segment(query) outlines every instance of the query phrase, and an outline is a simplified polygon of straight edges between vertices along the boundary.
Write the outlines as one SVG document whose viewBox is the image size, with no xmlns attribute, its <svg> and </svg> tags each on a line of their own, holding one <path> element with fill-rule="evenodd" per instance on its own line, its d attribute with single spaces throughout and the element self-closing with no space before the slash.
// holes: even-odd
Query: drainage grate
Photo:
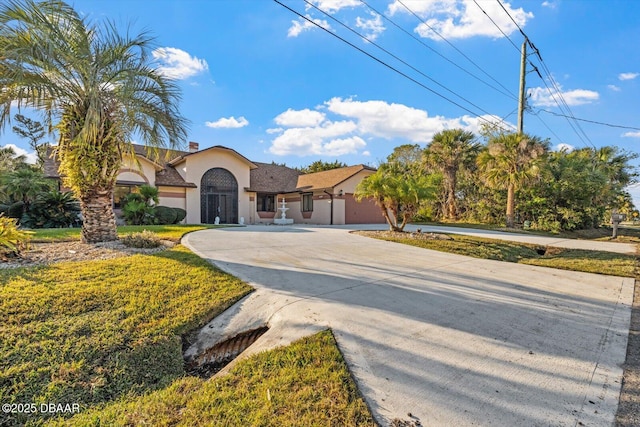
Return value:
<svg viewBox="0 0 640 427">
<path fill-rule="evenodd" d="M 187 374 L 204 378 L 209 378 L 218 372 L 252 344 L 269 329 L 266 325 L 262 327 L 246 331 L 238 334 L 233 337 L 216 344 L 195 357 L 191 361 L 186 364 L 185 369 Z"/>
</svg>

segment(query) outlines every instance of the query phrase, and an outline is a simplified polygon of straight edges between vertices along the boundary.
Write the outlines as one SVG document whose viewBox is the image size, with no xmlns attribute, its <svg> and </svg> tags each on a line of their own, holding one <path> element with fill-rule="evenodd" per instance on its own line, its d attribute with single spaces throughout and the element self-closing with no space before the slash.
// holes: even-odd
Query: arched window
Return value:
<svg viewBox="0 0 640 427">
<path fill-rule="evenodd" d="M 201 223 L 206 223 L 211 224 L 215 223 L 215 218 L 219 217 L 219 223 L 238 223 L 238 186 L 237 181 L 231 172 L 222 168 L 212 168 L 203 175 L 200 188 L 201 196 Z"/>
</svg>

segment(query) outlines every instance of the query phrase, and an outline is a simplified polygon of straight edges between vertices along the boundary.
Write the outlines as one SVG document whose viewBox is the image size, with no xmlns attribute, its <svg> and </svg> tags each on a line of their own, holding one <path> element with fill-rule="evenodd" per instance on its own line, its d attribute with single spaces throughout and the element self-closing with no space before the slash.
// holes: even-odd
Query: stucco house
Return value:
<svg viewBox="0 0 640 427">
<path fill-rule="evenodd" d="M 270 224 L 280 215 L 278 208 L 284 199 L 288 210 L 286 215 L 297 223 L 324 224 L 385 223 L 379 207 L 369 200 L 358 202 L 352 197 L 357 184 L 376 170 L 367 166 L 358 165 L 310 174 L 302 174 L 296 170 L 282 165 L 253 162 L 233 149 L 219 145 L 200 150 L 197 143 L 189 142 L 189 151 L 158 150 L 157 156 L 150 156 L 144 146 L 134 145 L 135 158 L 125 157 L 118 176 L 114 196 L 114 208 L 119 209 L 122 197 L 140 185 L 147 184 L 159 188 L 159 205 L 185 209 L 187 213 L 185 223 L 214 223 L 217 216 L 221 224 Z M 58 163 L 54 157 L 49 157 L 45 164 L 45 172 L 48 177 L 59 179 Z"/>
</svg>

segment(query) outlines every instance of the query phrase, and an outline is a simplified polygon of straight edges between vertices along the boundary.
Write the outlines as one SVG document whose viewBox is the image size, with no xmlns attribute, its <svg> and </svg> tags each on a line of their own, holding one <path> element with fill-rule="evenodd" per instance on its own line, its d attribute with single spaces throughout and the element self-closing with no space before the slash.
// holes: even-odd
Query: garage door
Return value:
<svg viewBox="0 0 640 427">
<path fill-rule="evenodd" d="M 370 224 L 385 223 L 386 221 L 382 215 L 380 207 L 378 207 L 372 199 L 364 199 L 360 202 L 356 201 L 352 194 L 347 194 L 345 197 L 345 224 Z"/>
</svg>

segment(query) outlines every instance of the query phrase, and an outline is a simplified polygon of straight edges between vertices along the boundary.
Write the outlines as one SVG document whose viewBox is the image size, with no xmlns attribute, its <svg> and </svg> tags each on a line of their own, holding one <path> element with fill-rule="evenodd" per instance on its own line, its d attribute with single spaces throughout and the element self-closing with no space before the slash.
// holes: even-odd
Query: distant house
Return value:
<svg viewBox="0 0 640 427">
<path fill-rule="evenodd" d="M 188 152 L 160 149 L 152 157 L 144 146 L 134 145 L 135 158 L 125 157 L 117 179 L 114 195 L 114 208 L 119 209 L 123 197 L 140 185 L 147 184 L 159 188 L 160 205 L 183 208 L 187 211 L 186 223 L 214 223 L 217 216 L 220 223 L 236 224 L 241 223 L 253 224 L 272 223 L 280 214 L 278 208 L 284 199 L 288 210 L 285 214 L 296 223 L 323 224 L 385 223 L 379 208 L 371 201 L 356 202 L 353 196 L 356 186 L 361 180 L 375 172 L 374 168 L 358 165 L 309 174 L 302 174 L 297 170 L 281 165 L 253 162 L 234 150 L 223 146 L 215 146 L 199 151 L 197 143 L 190 142 Z M 60 179 L 56 157 L 49 157 L 45 164 L 45 172 L 49 178 Z"/>
</svg>

